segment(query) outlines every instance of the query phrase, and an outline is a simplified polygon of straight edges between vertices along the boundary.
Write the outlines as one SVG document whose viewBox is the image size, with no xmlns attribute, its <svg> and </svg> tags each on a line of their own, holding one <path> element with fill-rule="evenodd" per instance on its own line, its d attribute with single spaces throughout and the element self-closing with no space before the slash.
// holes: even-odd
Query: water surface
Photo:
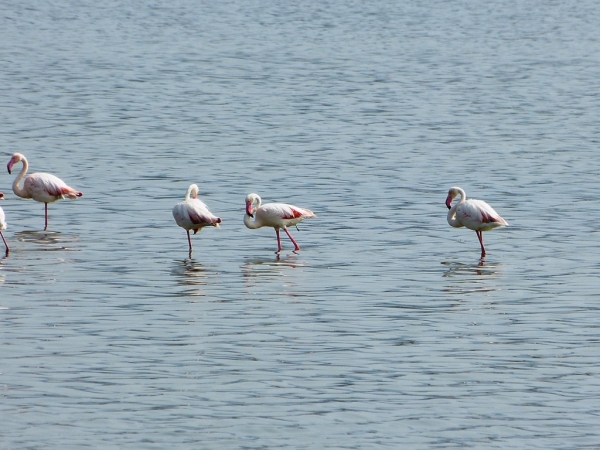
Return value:
<svg viewBox="0 0 600 450">
<path fill-rule="evenodd" d="M 33 2 L 5 3 L 0 16 L 0 124 L 5 162 L 16 150 L 28 156 L 31 170 L 54 173 L 85 194 L 81 199 L 50 204 L 50 230 L 43 230 L 43 204 L 17 198 L 10 189 L 14 175 L 0 175 L 12 252 L 0 262 L 1 444 L 2 448 L 295 448 L 299 449 L 438 448 L 596 448 L 600 446 L 599 310 L 598 207 L 598 106 L 600 45 L 597 39 L 598 10 L 593 3 L 372 2 L 229 2 Z M 282 233 L 283 252 L 278 257 L 273 229 L 250 230 L 243 227 L 244 199 L 249 192 L 312 209 L 318 216 L 290 230 L 302 248 L 298 255 Z M 484 235 L 488 256 L 481 261 L 475 232 L 448 227 L 444 199 L 453 184 L 490 203 L 511 225 Z M 185 232 L 176 226 L 170 212 L 192 182 L 199 184 L 202 198 L 224 223 L 193 236 L 194 254 L 188 259 Z"/>
</svg>

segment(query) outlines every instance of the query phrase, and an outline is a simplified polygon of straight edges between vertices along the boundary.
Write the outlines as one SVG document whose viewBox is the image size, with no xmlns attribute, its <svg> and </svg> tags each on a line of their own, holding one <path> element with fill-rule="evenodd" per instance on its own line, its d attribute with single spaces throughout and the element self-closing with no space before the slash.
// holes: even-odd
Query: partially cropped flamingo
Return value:
<svg viewBox="0 0 600 450">
<path fill-rule="evenodd" d="M 192 256 L 192 244 L 189 230 L 193 230 L 195 234 L 206 226 L 211 226 L 218 227 L 222 220 L 211 213 L 208 208 L 197 196 L 199 189 L 196 184 L 191 184 L 188 189 L 184 201 L 175 205 L 172 212 L 177 225 L 185 229 L 187 234 L 189 249 L 189 255 Z"/>
<path fill-rule="evenodd" d="M 54 202 L 63 198 L 75 199 L 84 195 L 83 193 L 72 188 L 67 185 L 60 179 L 52 174 L 44 173 L 35 173 L 31 174 L 25 178 L 22 189 L 19 185 L 20 181 L 24 178 L 28 168 L 28 162 L 24 155 L 18 153 L 14 153 L 7 165 L 8 173 L 11 174 L 12 168 L 16 163 L 23 162 L 23 168 L 13 183 L 12 188 L 14 193 L 21 198 L 32 198 L 36 201 L 45 203 L 45 224 L 44 231 L 46 231 L 48 224 L 48 203 Z"/>
<path fill-rule="evenodd" d="M 274 228 L 276 233 L 278 245 L 278 249 L 276 253 L 280 253 L 282 249 L 279 230 L 283 229 L 286 233 L 295 247 L 294 251 L 300 250 L 299 246 L 287 229 L 288 226 L 293 226 L 308 218 L 317 217 L 314 213 L 307 209 L 283 203 L 268 203 L 261 206 L 261 198 L 256 194 L 252 193 L 247 196 L 246 201 L 246 213 L 244 219 L 244 223 L 247 228 L 254 229 L 266 226 Z M 254 217 L 254 221 L 249 220 Z"/>
<path fill-rule="evenodd" d="M 2 208 L 0 208 L 0 237 L 2 237 L 2 239 L 5 245 L 6 249 L 6 255 L 8 255 L 10 251 L 10 249 L 2 232 L 3 229 L 4 231 L 7 227 L 7 225 L 4 212 Z M 0 194 L 0 199 L 4 199 L 4 195 L 1 191 Z"/>
<path fill-rule="evenodd" d="M 491 230 L 495 228 L 509 225 L 490 205 L 483 201 L 471 199 L 467 200 L 465 191 L 459 187 L 451 187 L 445 203 L 449 210 L 447 217 L 448 223 L 453 227 L 459 228 L 464 226 L 475 231 L 479 240 L 481 247 L 481 258 L 487 254 L 484 246 L 482 232 Z M 460 201 L 453 206 L 451 206 L 453 199 L 460 194 Z"/>
</svg>

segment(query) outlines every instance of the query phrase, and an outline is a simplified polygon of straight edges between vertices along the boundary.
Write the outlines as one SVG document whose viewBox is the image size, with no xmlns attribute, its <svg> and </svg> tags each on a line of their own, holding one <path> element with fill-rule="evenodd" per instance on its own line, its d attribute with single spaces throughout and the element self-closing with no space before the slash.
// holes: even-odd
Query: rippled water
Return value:
<svg viewBox="0 0 600 450">
<path fill-rule="evenodd" d="M 593 2 L 325 2 L 70 2 L 3 2 L 0 17 L 0 130 L 5 163 L 16 150 L 28 156 L 32 171 L 52 172 L 85 194 L 81 199 L 50 204 L 50 230 L 43 233 L 43 204 L 17 198 L 10 189 L 14 175 L 0 174 L 11 254 L 0 261 L 0 443 L 2 448 L 336 448 L 600 448 L 600 368 L 598 220 L 600 48 L 597 29 L 600 13 Z M 243 227 L 244 197 L 254 191 L 266 201 L 284 201 L 312 209 L 317 215 L 291 231 L 303 249 L 296 255 L 285 234 L 279 259 L 273 229 L 250 230 Z M 481 261 L 475 232 L 448 227 L 444 202 L 449 186 L 461 185 L 470 197 L 487 200 L 511 225 L 484 235 L 488 256 Z M 170 212 L 192 182 L 200 185 L 201 197 L 224 223 L 193 236 L 194 258 L 188 259 L 185 232 L 176 226 Z"/>
</svg>

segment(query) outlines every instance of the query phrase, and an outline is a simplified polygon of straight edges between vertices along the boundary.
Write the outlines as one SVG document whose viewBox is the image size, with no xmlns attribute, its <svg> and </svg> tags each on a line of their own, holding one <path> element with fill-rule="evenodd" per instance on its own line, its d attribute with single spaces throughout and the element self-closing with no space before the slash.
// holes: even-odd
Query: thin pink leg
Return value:
<svg viewBox="0 0 600 450">
<path fill-rule="evenodd" d="M 288 228 L 283 228 L 286 233 L 294 245 L 295 246 L 295 250 L 293 251 L 297 251 L 301 249 L 290 233 L 287 229 Z"/>
<path fill-rule="evenodd" d="M 482 231 L 477 230 L 476 233 L 480 243 L 481 247 L 481 257 L 482 257 L 486 256 L 486 252 L 484 246 L 482 234 Z"/>
<path fill-rule="evenodd" d="M 45 226 L 44 231 L 46 231 L 48 226 L 48 205 L 49 204 L 45 203 Z"/>
<path fill-rule="evenodd" d="M 189 230 L 186 230 L 188 240 L 189 248 L 189 255 L 191 259 L 192 251 L 192 244 L 190 235 Z"/>
<path fill-rule="evenodd" d="M 0 230 L 0 236 L 1 236 L 6 248 L 6 255 L 8 255 L 10 251 L 10 249 L 5 239 L 5 237 L 4 237 L 2 232 Z"/>
<path fill-rule="evenodd" d="M 278 253 L 277 254 L 281 252 L 282 248 L 280 240 L 280 233 L 278 228 L 275 228 L 276 236 L 277 236 L 278 248 L 277 252 L 274 253 Z"/>
</svg>

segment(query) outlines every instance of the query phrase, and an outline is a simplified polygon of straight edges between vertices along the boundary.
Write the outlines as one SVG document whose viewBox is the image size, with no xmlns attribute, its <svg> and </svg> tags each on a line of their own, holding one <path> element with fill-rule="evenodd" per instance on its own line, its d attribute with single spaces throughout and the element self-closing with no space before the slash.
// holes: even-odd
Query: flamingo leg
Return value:
<svg viewBox="0 0 600 450">
<path fill-rule="evenodd" d="M 481 247 L 481 257 L 482 257 L 486 256 L 486 252 L 483 241 L 482 231 L 478 230 L 477 229 L 476 233 L 480 243 Z"/>
<path fill-rule="evenodd" d="M 6 248 L 6 255 L 8 255 L 10 251 L 10 249 L 8 245 L 2 232 L 0 230 L 0 236 L 1 236 Z"/>
<path fill-rule="evenodd" d="M 288 228 L 283 228 L 286 233 L 294 245 L 295 247 L 294 251 L 297 251 L 301 249 L 290 233 L 287 229 Z"/>
<path fill-rule="evenodd" d="M 188 240 L 189 248 L 189 253 L 191 259 L 192 251 L 192 244 L 190 235 L 189 230 L 186 230 Z"/>
<path fill-rule="evenodd" d="M 48 203 L 45 203 L 45 226 L 44 231 L 46 231 L 48 226 Z"/>
<path fill-rule="evenodd" d="M 274 253 L 278 253 L 277 254 L 281 252 L 282 248 L 280 240 L 280 233 L 278 228 L 275 228 L 276 236 L 277 236 L 278 248 L 277 252 Z M 284 229 L 285 231 L 285 228 Z"/>
</svg>

